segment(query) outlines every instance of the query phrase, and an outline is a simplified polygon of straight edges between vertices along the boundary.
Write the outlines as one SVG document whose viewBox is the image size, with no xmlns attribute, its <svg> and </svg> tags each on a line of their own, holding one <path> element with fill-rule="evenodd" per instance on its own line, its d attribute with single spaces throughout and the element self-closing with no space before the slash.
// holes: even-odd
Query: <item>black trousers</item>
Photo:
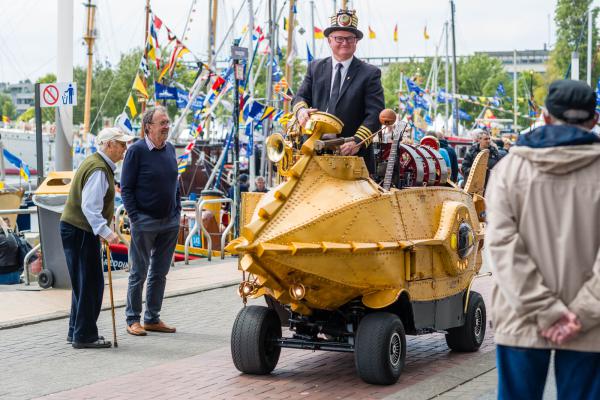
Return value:
<svg viewBox="0 0 600 400">
<path fill-rule="evenodd" d="M 68 336 L 76 343 L 89 343 L 98 340 L 98 331 L 96 323 L 101 309 L 104 286 L 104 279 L 103 268 L 101 264 L 101 249 L 99 237 L 90 232 L 85 231 L 65 222 L 60 221 L 60 231 L 65 255 L 72 285 L 72 300 Z"/>
</svg>

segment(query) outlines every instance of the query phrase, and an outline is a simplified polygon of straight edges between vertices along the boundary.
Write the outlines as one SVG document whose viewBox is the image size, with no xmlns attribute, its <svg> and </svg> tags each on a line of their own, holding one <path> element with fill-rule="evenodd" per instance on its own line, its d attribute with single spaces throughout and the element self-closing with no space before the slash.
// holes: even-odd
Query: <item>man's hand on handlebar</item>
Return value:
<svg viewBox="0 0 600 400">
<path fill-rule="evenodd" d="M 359 151 L 361 146 L 356 143 L 352 142 L 347 142 L 340 146 L 340 151 L 341 155 L 345 156 L 349 156 L 356 155 Z"/>
<path fill-rule="evenodd" d="M 306 127 L 305 126 L 308 121 L 310 117 L 310 114 L 316 111 L 318 111 L 318 109 L 314 108 L 301 108 L 301 109 L 297 111 L 297 117 L 298 121 L 302 127 Z"/>
</svg>

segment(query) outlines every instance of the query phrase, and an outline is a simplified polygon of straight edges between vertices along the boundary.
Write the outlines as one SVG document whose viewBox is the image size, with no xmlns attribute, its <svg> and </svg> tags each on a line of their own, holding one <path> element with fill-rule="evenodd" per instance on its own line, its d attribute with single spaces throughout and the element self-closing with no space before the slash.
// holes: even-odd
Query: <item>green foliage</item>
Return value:
<svg viewBox="0 0 600 400">
<path fill-rule="evenodd" d="M 592 0 L 558 0 L 555 12 L 555 20 L 557 27 L 557 38 L 555 46 L 551 54 L 549 65 L 548 82 L 557 79 L 563 79 L 569 68 L 571 61 L 571 53 L 577 48 L 579 55 L 579 59 L 580 69 L 579 73 L 580 79 L 585 79 L 586 75 L 587 53 L 587 11 L 592 4 Z M 598 38 L 598 30 L 596 26 L 596 21 L 599 9 L 594 7 L 592 14 L 593 23 L 592 48 L 596 50 L 593 53 L 593 70 L 592 75 L 595 82 L 600 72 L 599 60 L 597 48 Z"/>
<path fill-rule="evenodd" d="M 404 82 L 400 83 L 402 77 L 411 79 L 423 86 L 425 86 L 425 82 L 433 61 L 433 58 L 428 58 L 423 62 L 419 62 L 415 60 L 411 60 L 405 63 L 397 63 L 389 65 L 382 75 L 382 85 L 384 89 L 385 104 L 387 108 L 398 109 L 398 96 L 401 85 L 406 92 L 406 85 Z"/>
<path fill-rule="evenodd" d="M 15 118 L 16 113 L 16 109 L 14 105 L 10 96 L 5 94 L 0 93 L 0 114 L 1 116 L 5 116 L 12 120 L 13 119 Z"/>
<path fill-rule="evenodd" d="M 506 92 L 506 97 L 513 98 L 513 84 L 512 75 L 505 71 L 500 60 L 488 56 L 484 54 L 477 54 L 473 56 L 462 58 L 457 65 L 457 92 L 464 95 L 490 97 L 495 96 L 498 85 L 502 83 Z M 433 58 L 428 58 L 421 62 L 413 60 L 409 62 L 392 64 L 386 67 L 382 76 L 386 107 L 397 109 L 400 75 L 401 74 L 416 81 L 421 87 L 425 88 L 426 80 L 433 63 Z M 545 96 L 545 82 L 541 74 L 530 72 L 519 74 L 517 97 L 529 99 L 531 90 L 533 92 L 536 104 L 542 104 Z M 481 111 L 483 107 L 464 101 L 459 101 L 459 107 L 475 118 Z M 444 88 L 445 84 L 444 64 L 440 63 L 438 77 L 438 88 Z M 526 101 L 519 103 L 519 112 L 529 114 L 529 106 Z M 504 97 L 502 107 L 512 111 L 513 103 Z M 493 111 L 497 116 L 503 118 L 510 118 L 512 114 Z M 448 81 L 451 82 L 451 75 Z"/>
</svg>

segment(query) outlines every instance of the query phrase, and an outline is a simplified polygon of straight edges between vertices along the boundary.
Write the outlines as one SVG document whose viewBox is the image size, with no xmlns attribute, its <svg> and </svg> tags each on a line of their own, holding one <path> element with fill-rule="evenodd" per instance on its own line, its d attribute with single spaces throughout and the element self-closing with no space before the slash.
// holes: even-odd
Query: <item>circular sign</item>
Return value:
<svg viewBox="0 0 600 400">
<path fill-rule="evenodd" d="M 57 102 L 59 98 L 59 92 L 56 86 L 50 85 L 45 88 L 42 95 L 44 101 L 47 105 L 51 106 L 57 103 Z"/>
</svg>

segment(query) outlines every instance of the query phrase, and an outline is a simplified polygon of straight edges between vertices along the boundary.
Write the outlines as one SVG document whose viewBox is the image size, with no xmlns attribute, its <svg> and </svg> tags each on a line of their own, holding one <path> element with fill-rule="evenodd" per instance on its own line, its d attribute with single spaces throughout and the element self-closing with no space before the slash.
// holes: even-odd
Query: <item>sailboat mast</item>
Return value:
<svg viewBox="0 0 600 400">
<path fill-rule="evenodd" d="M 316 58 L 316 48 L 315 37 L 314 26 L 315 28 L 314 19 L 314 0 L 310 0 L 311 18 L 311 39 L 312 51 L 312 55 Z"/>
<path fill-rule="evenodd" d="M 293 46 L 294 18 L 294 14 L 295 0 L 289 0 L 289 10 L 287 24 L 287 57 L 285 71 L 286 80 L 289 88 L 291 87 L 293 82 Z M 284 100 L 284 112 L 288 112 L 290 107 L 290 103 L 288 100 Z"/>
<path fill-rule="evenodd" d="M 274 42 L 275 36 L 276 0 L 268 0 L 268 23 L 269 29 L 267 38 L 269 47 L 269 51 L 266 72 L 266 106 L 272 106 L 272 78 L 273 76 L 272 71 L 274 59 L 274 51 L 275 53 Z M 265 121 L 265 129 L 263 133 L 263 150 L 261 154 L 261 168 L 260 175 L 264 176 L 268 175 L 267 164 L 269 162 L 266 156 L 266 138 L 270 135 L 271 122 L 268 117 Z M 269 184 L 271 183 L 269 179 L 267 179 Z"/>
<path fill-rule="evenodd" d="M 145 20 L 144 43 L 144 58 L 147 66 L 148 64 L 147 46 L 149 33 L 150 5 L 150 0 L 146 0 L 145 13 Z M 144 114 L 146 107 L 146 98 L 140 98 L 141 106 L 141 110 Z M 141 80 L 146 87 L 146 77 L 142 74 Z M 140 132 L 141 137 L 144 138 L 144 129 L 141 129 Z"/>
<path fill-rule="evenodd" d="M 454 135 L 458 135 L 458 107 L 456 99 L 457 83 L 457 73 L 456 50 L 455 27 L 455 8 L 454 1 L 450 0 L 451 8 L 451 17 L 452 39 L 452 55 L 453 59 L 452 68 L 452 78 L 453 104 L 453 131 Z"/>
<path fill-rule="evenodd" d="M 96 6 L 92 0 L 88 0 L 84 5 L 87 9 L 87 24 L 86 33 L 84 37 L 87 47 L 87 53 L 88 59 L 85 92 L 84 115 L 84 126 L 82 140 L 85 144 L 87 135 L 90 131 L 90 120 L 91 108 L 92 86 L 93 64 L 93 49 L 95 38 L 95 30 L 94 26 L 95 22 L 95 16 Z"/>
<path fill-rule="evenodd" d="M 445 99 L 444 97 L 445 105 L 445 119 L 444 126 L 445 134 L 447 134 L 448 130 L 449 106 L 449 98 L 448 94 L 449 90 L 449 45 L 448 24 L 448 20 L 445 23 Z"/>
<path fill-rule="evenodd" d="M 210 21 L 209 30 L 209 40 L 208 59 L 208 63 L 212 69 L 216 64 L 215 54 L 216 32 L 216 27 L 218 11 L 218 0 L 210 0 L 209 5 L 210 9 L 209 10 Z"/>
<path fill-rule="evenodd" d="M 593 44 L 592 40 L 593 36 L 593 20 L 592 7 L 590 6 L 588 10 L 588 15 L 587 17 L 588 21 L 587 29 L 588 33 L 587 42 L 587 77 L 586 75 L 588 86 L 592 87 L 592 45 Z M 533 94 L 531 94 L 532 100 L 533 98 Z"/>
</svg>

